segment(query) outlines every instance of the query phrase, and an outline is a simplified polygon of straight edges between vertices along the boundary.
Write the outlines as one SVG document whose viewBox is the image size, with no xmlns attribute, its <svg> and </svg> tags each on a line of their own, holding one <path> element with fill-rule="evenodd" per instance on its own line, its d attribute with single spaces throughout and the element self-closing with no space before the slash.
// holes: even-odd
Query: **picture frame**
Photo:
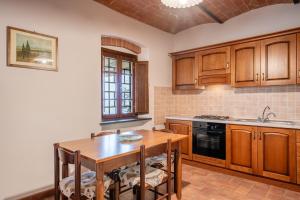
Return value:
<svg viewBox="0 0 300 200">
<path fill-rule="evenodd" d="M 58 42 L 58 38 L 53 36 L 26 30 L 8 26 L 7 29 L 7 66 L 42 70 L 53 71 L 58 71 L 57 60 Z"/>
</svg>

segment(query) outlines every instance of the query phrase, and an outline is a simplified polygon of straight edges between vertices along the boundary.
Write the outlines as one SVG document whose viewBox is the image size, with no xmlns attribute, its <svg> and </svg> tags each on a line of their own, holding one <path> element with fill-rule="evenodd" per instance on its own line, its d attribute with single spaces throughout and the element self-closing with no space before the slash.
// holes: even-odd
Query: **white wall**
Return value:
<svg viewBox="0 0 300 200">
<path fill-rule="evenodd" d="M 113 11 L 91 0 L 0 0 L 0 110 L 0 199 L 52 184 L 53 180 L 53 143 L 60 141 L 86 137 L 93 131 L 100 130 L 100 68 L 101 64 L 100 49 L 101 35 L 110 35 L 119 36 L 141 44 L 147 49 L 147 56 L 149 60 L 150 98 L 153 94 L 153 86 L 169 86 L 171 81 L 171 61 L 167 54 L 172 48 L 172 35 L 143 24 Z M 9 67 L 6 66 L 6 26 L 13 26 L 59 37 L 58 56 L 59 72 L 52 72 Z M 153 98 L 150 99 L 150 115 L 153 115 Z M 145 125 L 151 128 L 152 121 Z"/>
<path fill-rule="evenodd" d="M 296 5 L 292 4 L 279 4 L 275 5 L 256 9 L 233 18 L 229 20 L 222 24 L 215 23 L 197 26 L 181 32 L 175 35 L 174 40 L 174 47 L 173 52 L 178 51 L 214 44 L 255 36 L 288 29 L 298 27 L 300 27 L 300 4 Z"/>
</svg>

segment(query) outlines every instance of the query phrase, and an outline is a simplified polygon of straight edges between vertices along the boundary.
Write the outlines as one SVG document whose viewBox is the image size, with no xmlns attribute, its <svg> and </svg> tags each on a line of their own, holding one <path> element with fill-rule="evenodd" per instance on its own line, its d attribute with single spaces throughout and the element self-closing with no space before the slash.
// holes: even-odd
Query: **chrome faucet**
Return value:
<svg viewBox="0 0 300 200">
<path fill-rule="evenodd" d="M 258 117 L 258 120 L 264 123 L 264 122 L 269 121 L 269 117 L 272 115 L 274 117 L 276 117 L 276 114 L 274 112 L 270 112 L 267 114 L 266 115 L 267 111 L 270 111 L 270 107 L 268 106 L 267 105 L 264 109 L 261 117 Z"/>
<path fill-rule="evenodd" d="M 269 112 L 265 118 L 265 121 L 269 121 L 270 119 L 269 120 L 270 115 L 273 115 L 271 116 L 276 117 L 276 114 L 273 112 Z"/>
</svg>

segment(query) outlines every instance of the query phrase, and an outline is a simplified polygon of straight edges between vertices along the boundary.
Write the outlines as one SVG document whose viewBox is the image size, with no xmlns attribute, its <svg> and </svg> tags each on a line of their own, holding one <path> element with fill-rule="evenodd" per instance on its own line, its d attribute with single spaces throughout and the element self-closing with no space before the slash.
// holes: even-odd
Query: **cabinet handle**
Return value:
<svg viewBox="0 0 300 200">
<path fill-rule="evenodd" d="M 265 73 L 262 73 L 262 80 L 265 81 Z"/>
<path fill-rule="evenodd" d="M 260 131 L 259 136 L 259 140 L 263 139 L 262 138 L 262 135 Z"/>
<path fill-rule="evenodd" d="M 197 85 L 198 79 L 195 79 L 194 83 L 195 81 L 195 85 L 196 83 Z"/>
<path fill-rule="evenodd" d="M 253 135 L 253 140 L 257 139 L 256 138 L 256 132 L 254 132 Z"/>
<path fill-rule="evenodd" d="M 226 63 L 226 69 L 229 69 L 229 63 Z"/>
<path fill-rule="evenodd" d="M 257 72 L 256 77 L 256 81 L 259 81 L 259 74 Z"/>
</svg>

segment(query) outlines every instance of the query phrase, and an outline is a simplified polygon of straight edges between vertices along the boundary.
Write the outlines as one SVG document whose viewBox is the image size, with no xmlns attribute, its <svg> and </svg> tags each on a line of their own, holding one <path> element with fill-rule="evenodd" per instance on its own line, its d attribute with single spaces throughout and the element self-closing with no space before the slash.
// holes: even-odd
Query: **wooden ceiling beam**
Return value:
<svg viewBox="0 0 300 200">
<path fill-rule="evenodd" d="M 197 6 L 205 13 L 212 19 L 216 22 L 220 23 L 221 24 L 224 22 L 215 15 L 208 9 L 202 4 L 198 4 Z"/>
<path fill-rule="evenodd" d="M 296 4 L 300 3 L 300 0 L 293 0 L 294 4 Z"/>
</svg>

